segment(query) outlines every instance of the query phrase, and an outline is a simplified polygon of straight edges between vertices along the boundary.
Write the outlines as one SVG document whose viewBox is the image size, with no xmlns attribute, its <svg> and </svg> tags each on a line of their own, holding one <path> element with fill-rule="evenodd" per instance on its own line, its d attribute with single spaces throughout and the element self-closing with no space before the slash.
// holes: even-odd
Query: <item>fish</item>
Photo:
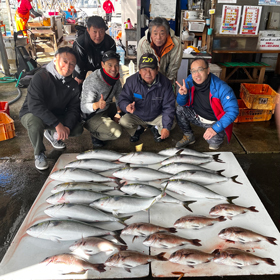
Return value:
<svg viewBox="0 0 280 280">
<path fill-rule="evenodd" d="M 224 229 L 219 232 L 218 236 L 223 239 L 230 242 L 242 242 L 240 243 L 255 242 L 266 241 L 274 245 L 278 244 L 274 242 L 278 239 L 271 237 L 265 236 L 250 230 L 239 227 L 229 227 Z"/>
<path fill-rule="evenodd" d="M 187 197 L 203 199 L 221 199 L 226 200 L 231 203 L 234 199 L 238 198 L 238 196 L 234 196 L 226 197 L 215 192 L 202 185 L 184 180 L 169 180 L 162 183 L 160 184 L 163 186 L 168 186 L 167 189 L 176 193 L 187 196 Z"/>
<path fill-rule="evenodd" d="M 115 217 L 112 215 L 103 212 L 98 209 L 81 204 L 64 203 L 62 204 L 53 205 L 44 210 L 45 213 L 49 216 L 53 218 L 64 219 L 70 219 L 77 220 L 85 222 L 110 222 L 108 221 L 114 222 L 118 222 L 124 225 L 124 221 L 130 218 L 131 218 L 131 216 L 120 218 Z"/>
<path fill-rule="evenodd" d="M 165 156 L 150 152 L 132 152 L 122 156 L 119 160 L 121 162 L 133 164 L 139 164 L 146 165 L 155 164 L 160 162 L 166 159 L 167 157 Z"/>
<path fill-rule="evenodd" d="M 176 155 L 190 155 L 199 157 L 212 158 L 213 158 L 213 155 L 199 152 L 188 148 L 177 148 L 173 147 L 175 148 L 168 148 L 164 150 L 162 150 L 157 154 L 163 155 L 168 157 Z M 220 156 L 218 155 L 220 154 L 216 155 L 214 156 Z"/>
<path fill-rule="evenodd" d="M 238 175 L 230 177 L 226 177 L 222 175 L 216 174 L 211 173 L 211 172 L 199 170 L 186 170 L 178 173 L 169 178 L 171 179 L 169 180 L 176 179 L 182 179 L 201 184 L 206 185 L 217 183 L 232 181 L 238 184 L 242 184 L 242 183 L 235 180 L 238 176 Z"/>
<path fill-rule="evenodd" d="M 153 186 L 141 183 L 132 183 L 130 184 L 124 185 L 119 189 L 122 191 L 130 195 L 136 195 L 144 197 L 151 197 L 159 195 L 161 192 L 161 190 Z M 196 201 L 182 201 L 171 196 L 172 195 L 165 194 L 165 195 L 160 201 L 160 202 L 165 203 L 174 203 L 179 204 L 183 206 L 188 210 L 192 212 L 188 205 Z"/>
<path fill-rule="evenodd" d="M 145 167 L 127 167 L 120 170 L 113 172 L 113 176 L 117 177 L 118 178 L 133 181 L 151 181 L 155 180 L 166 179 L 170 177 L 170 175 L 171 174 L 158 171 L 157 170 Z"/>
<path fill-rule="evenodd" d="M 161 162 L 161 165 L 165 165 L 176 162 L 187 163 L 198 165 L 213 162 L 217 162 L 224 163 L 223 161 L 215 157 L 211 158 L 211 157 L 204 158 L 206 157 L 201 157 L 189 155 L 174 155 L 176 156 L 172 156 L 166 159 Z"/>
<path fill-rule="evenodd" d="M 188 216 L 184 216 L 176 220 L 173 227 L 182 229 L 184 228 L 189 229 L 193 229 L 197 230 L 207 226 L 211 226 L 218 222 L 226 221 L 226 219 L 222 216 L 215 218 L 203 216 L 194 216 L 186 215 Z"/>
<path fill-rule="evenodd" d="M 165 252 L 155 255 L 147 255 L 136 251 L 126 250 L 127 251 L 122 251 L 114 254 L 108 258 L 105 262 L 105 265 L 109 267 L 117 267 L 124 268 L 126 271 L 131 272 L 131 268 L 138 267 L 136 266 L 148 264 L 149 262 L 157 260 L 158 261 L 167 261 L 168 259 L 164 257 L 165 253 Z"/>
<path fill-rule="evenodd" d="M 75 252 L 81 251 L 88 256 L 100 253 L 100 252 L 111 253 L 117 250 L 118 251 L 122 251 L 127 249 L 127 245 L 119 245 L 112 242 L 104 238 L 91 236 L 89 237 L 83 238 L 77 241 L 69 247 L 70 251 Z"/>
<path fill-rule="evenodd" d="M 167 233 L 154 233 L 150 235 L 143 241 L 143 245 L 155 248 L 160 248 L 169 249 L 177 246 L 181 246 L 189 243 L 195 246 L 203 246 L 198 242 L 202 241 L 198 239 L 189 239 L 178 236 L 173 234 Z"/>
<path fill-rule="evenodd" d="M 119 186 L 109 186 L 105 184 L 89 182 L 66 182 L 56 185 L 51 191 L 53 194 L 57 193 L 61 191 L 68 190 L 85 190 L 89 191 L 102 192 L 111 191 L 117 189 L 119 189 Z"/>
<path fill-rule="evenodd" d="M 118 231 L 111 231 L 107 230 L 82 222 L 74 220 L 45 220 L 47 221 L 40 222 L 29 227 L 26 232 L 31 236 L 38 238 L 50 240 L 55 242 L 76 240 L 87 237 L 92 236 L 99 236 L 110 235 L 114 236 L 117 240 L 126 245 L 126 244 L 118 235 Z"/>
<path fill-rule="evenodd" d="M 108 197 L 108 194 L 104 193 L 97 192 L 84 190 L 66 190 L 54 194 L 50 196 L 46 199 L 46 202 L 54 205 L 57 204 L 67 203 L 84 204 L 89 204 L 96 200 L 104 197 Z"/>
<path fill-rule="evenodd" d="M 215 255 L 213 260 L 215 263 L 222 264 L 230 266 L 235 266 L 241 269 L 245 266 L 253 265 L 257 265 L 261 263 L 265 263 L 272 266 L 275 266 L 274 260 L 270 258 L 266 258 L 260 257 L 242 250 L 240 249 L 230 247 L 225 249 L 221 250 L 218 249 L 214 251 Z"/>
<path fill-rule="evenodd" d="M 216 174 L 220 174 L 225 170 L 219 170 L 217 171 L 206 168 L 198 165 L 186 163 L 180 162 L 174 162 L 166 165 L 161 166 L 158 170 L 162 172 L 166 172 L 174 175 L 182 171 L 189 170 L 200 170 L 210 172 Z"/>
<path fill-rule="evenodd" d="M 110 161 L 115 161 L 119 159 L 122 155 L 123 154 L 114 151 L 108 150 L 96 149 L 94 150 L 90 150 L 83 152 L 76 156 L 77 159 L 98 159 Z"/>
<path fill-rule="evenodd" d="M 112 169 L 123 168 L 127 165 L 126 164 L 116 163 L 104 160 L 98 159 L 79 159 L 81 160 L 76 160 L 69 163 L 65 165 L 65 168 L 73 168 L 90 169 L 97 172 L 100 172 Z"/>
<path fill-rule="evenodd" d="M 178 231 L 173 227 L 163 227 L 150 223 L 138 222 L 140 223 L 134 223 L 129 225 L 124 228 L 121 232 L 122 235 L 130 235 L 134 236 L 133 240 L 134 242 L 134 239 L 140 236 L 143 237 L 145 237 L 157 232 L 169 232 L 174 233 Z"/>
<path fill-rule="evenodd" d="M 205 263 L 208 263 L 212 261 L 214 257 L 214 255 L 210 253 L 208 253 L 195 249 L 183 248 L 185 249 L 180 249 L 174 252 L 170 255 L 169 260 L 170 262 L 179 264 L 193 268 L 197 265 Z"/>
<path fill-rule="evenodd" d="M 71 181 L 87 182 L 91 181 L 96 182 L 115 182 L 116 180 L 112 178 L 107 177 L 89 170 L 77 168 L 67 168 L 63 169 L 59 169 L 48 176 L 52 179 L 66 182 Z"/>
<path fill-rule="evenodd" d="M 164 196 L 166 187 L 165 187 L 160 195 L 150 198 L 130 196 L 112 196 L 99 199 L 91 203 L 90 206 L 95 207 L 106 212 L 111 212 L 115 215 L 117 215 L 123 213 L 131 213 L 149 209 L 153 204 L 157 202 Z"/>
<path fill-rule="evenodd" d="M 212 215 L 224 216 L 230 219 L 235 216 L 240 214 L 244 214 L 250 211 L 255 212 L 259 212 L 259 211 L 255 209 L 255 206 L 247 207 L 245 207 L 233 204 L 228 204 L 219 204 L 211 208 L 209 214 Z"/>
<path fill-rule="evenodd" d="M 72 254 L 65 253 L 63 254 L 54 255 L 50 257 L 48 257 L 43 261 L 40 263 L 48 267 L 48 269 L 54 269 L 61 274 L 78 273 L 82 273 L 87 271 L 88 270 L 94 270 L 99 272 L 103 272 L 107 270 L 105 270 L 105 265 L 100 263 L 98 264 L 94 264 Z"/>
</svg>

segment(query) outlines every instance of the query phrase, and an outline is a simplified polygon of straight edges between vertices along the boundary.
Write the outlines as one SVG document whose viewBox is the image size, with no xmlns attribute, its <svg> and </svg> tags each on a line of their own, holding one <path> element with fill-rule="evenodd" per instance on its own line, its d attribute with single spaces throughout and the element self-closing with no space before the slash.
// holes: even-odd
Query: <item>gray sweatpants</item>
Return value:
<svg viewBox="0 0 280 280">
<path fill-rule="evenodd" d="M 54 127 L 50 127 L 45 124 L 41 119 L 31 113 L 26 113 L 28 114 L 23 115 L 21 119 L 21 122 L 23 126 L 27 129 L 29 138 L 34 149 L 34 155 L 38 155 L 41 153 L 46 151 L 45 147 L 43 143 L 43 138 L 44 130 L 47 129 L 52 131 L 52 132 L 56 131 Z M 77 123 L 77 125 L 71 130 L 69 135 L 70 137 L 77 136 L 81 135 L 83 131 L 83 127 L 81 123 Z M 64 117 L 60 115 L 59 119 L 61 123 L 65 123 L 63 121 Z"/>
</svg>

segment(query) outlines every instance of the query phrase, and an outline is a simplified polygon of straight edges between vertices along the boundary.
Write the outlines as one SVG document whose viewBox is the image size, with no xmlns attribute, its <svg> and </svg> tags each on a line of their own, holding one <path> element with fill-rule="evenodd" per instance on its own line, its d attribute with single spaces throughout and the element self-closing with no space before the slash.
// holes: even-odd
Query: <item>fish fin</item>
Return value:
<svg viewBox="0 0 280 280">
<path fill-rule="evenodd" d="M 242 267 L 241 266 L 237 266 L 237 268 L 242 269 Z"/>
<path fill-rule="evenodd" d="M 94 269 L 101 273 L 101 272 L 105 272 L 106 270 L 105 269 L 105 265 L 100 263 L 101 264 L 96 264 L 94 265 Z"/>
<path fill-rule="evenodd" d="M 255 212 L 260 212 L 254 208 L 256 207 L 254 206 L 252 206 L 248 208 L 250 211 Z"/>
<path fill-rule="evenodd" d="M 190 241 L 192 242 L 190 243 L 196 246 L 203 246 L 198 242 L 201 242 L 201 240 L 197 239 L 191 239 Z"/>
<path fill-rule="evenodd" d="M 229 196 L 231 197 L 227 197 L 227 201 L 231 204 L 235 204 L 231 201 L 238 198 L 240 196 Z"/>
<path fill-rule="evenodd" d="M 164 256 L 166 252 L 162 252 L 160 253 L 155 256 L 157 259 L 158 260 L 163 261 L 167 261 L 168 259 L 164 257 Z"/>
<path fill-rule="evenodd" d="M 235 244 L 235 241 L 229 240 L 227 238 L 226 242 L 228 243 L 232 243 Z"/>
<path fill-rule="evenodd" d="M 225 169 L 221 170 L 216 171 L 217 174 L 223 176 L 221 173 L 225 171 Z"/>
<path fill-rule="evenodd" d="M 84 270 L 80 272 L 63 273 L 60 275 L 77 275 L 86 274 L 84 273 L 88 270 Z"/>
<path fill-rule="evenodd" d="M 237 181 L 236 178 L 239 176 L 237 175 L 233 176 L 232 175 L 231 180 L 235 183 L 240 184 L 244 184 L 242 183 Z"/>
<path fill-rule="evenodd" d="M 120 236 L 122 229 L 114 231 L 112 235 L 116 238 L 116 240 L 122 244 L 127 245 L 126 243 Z"/>
<path fill-rule="evenodd" d="M 195 267 L 192 265 L 187 265 L 188 267 L 193 268 Z"/>
<path fill-rule="evenodd" d="M 218 219 L 219 223 L 220 222 L 228 220 L 223 216 L 219 216 Z"/>
<path fill-rule="evenodd" d="M 225 162 L 218 158 L 220 154 L 216 154 L 212 156 L 214 160 L 214 161 L 222 163 L 226 163 Z"/>
<path fill-rule="evenodd" d="M 264 258 L 263 260 L 268 264 L 273 266 L 277 265 L 274 263 L 274 260 L 270 258 Z"/>
<path fill-rule="evenodd" d="M 189 206 L 189 204 L 195 203 L 197 201 L 184 201 L 183 204 L 184 207 L 191 212 L 193 212 Z"/>
<path fill-rule="evenodd" d="M 274 242 L 274 241 L 278 240 L 276 238 L 272 237 L 265 237 L 269 243 L 276 245 L 278 244 Z"/>
<path fill-rule="evenodd" d="M 168 232 L 175 233 L 177 232 L 176 228 L 172 227 L 170 227 L 169 229 L 168 227 Z"/>
<path fill-rule="evenodd" d="M 120 245 L 119 247 L 118 245 L 118 250 L 121 251 L 127 250 L 128 246 L 124 245 Z"/>
<path fill-rule="evenodd" d="M 131 273 L 131 270 L 128 268 L 124 268 L 127 272 Z"/>
<path fill-rule="evenodd" d="M 132 217 L 134 216 L 132 214 L 131 216 L 127 216 L 125 217 L 119 218 L 119 221 L 118 222 L 126 226 L 127 224 L 124 222 Z"/>
<path fill-rule="evenodd" d="M 51 238 L 52 241 L 57 242 L 59 243 L 61 240 L 61 238 L 57 236 L 55 236 Z"/>
<path fill-rule="evenodd" d="M 183 272 L 172 272 L 172 274 L 176 275 L 180 275 L 180 277 L 176 280 L 181 280 L 179 279 L 183 278 L 184 274 Z"/>
<path fill-rule="evenodd" d="M 181 149 L 179 150 L 174 154 L 176 155 L 180 155 L 184 150 L 185 149 Z"/>
<path fill-rule="evenodd" d="M 216 249 L 210 254 L 216 254 L 221 251 L 219 250 L 221 249 Z"/>
<path fill-rule="evenodd" d="M 133 243 L 134 241 L 134 240 L 138 238 L 138 236 L 134 236 L 132 240 Z"/>
</svg>

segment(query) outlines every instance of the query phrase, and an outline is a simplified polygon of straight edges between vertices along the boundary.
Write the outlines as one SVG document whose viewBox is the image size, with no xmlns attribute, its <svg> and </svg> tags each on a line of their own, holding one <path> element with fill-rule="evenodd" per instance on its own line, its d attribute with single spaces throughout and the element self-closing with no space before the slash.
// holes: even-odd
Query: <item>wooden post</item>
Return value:
<svg viewBox="0 0 280 280">
<path fill-rule="evenodd" d="M 0 47 L 1 59 L 4 72 L 6 76 L 10 76 L 10 74 L 8 60 L 6 51 L 5 46 L 2 35 L 2 32 L 0 32 Z"/>
<path fill-rule="evenodd" d="M 8 13 L 9 25 L 9 27 L 10 29 L 12 35 L 14 31 L 14 29 L 12 17 L 10 6 L 10 4 L 9 0 L 6 0 L 6 4 Z"/>
<path fill-rule="evenodd" d="M 207 52 L 211 54 L 212 53 L 213 43 L 213 36 L 215 29 L 214 31 L 215 15 L 216 14 L 211 14 L 210 19 L 210 28 L 214 29 L 212 30 L 212 35 L 207 35 L 208 39 L 207 37 Z M 215 9 L 216 7 L 216 0 L 212 0 L 211 3 L 211 9 Z"/>
</svg>

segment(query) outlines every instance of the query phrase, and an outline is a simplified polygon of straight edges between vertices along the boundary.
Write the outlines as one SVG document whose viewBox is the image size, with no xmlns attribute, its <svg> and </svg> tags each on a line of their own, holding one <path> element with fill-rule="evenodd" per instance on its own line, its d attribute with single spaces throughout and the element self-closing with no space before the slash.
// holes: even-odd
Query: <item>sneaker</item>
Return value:
<svg viewBox="0 0 280 280">
<path fill-rule="evenodd" d="M 44 170 L 48 168 L 49 167 L 48 163 L 46 159 L 46 157 L 44 153 L 42 153 L 38 155 L 35 155 L 35 167 L 39 170 Z"/>
<path fill-rule="evenodd" d="M 158 131 L 155 127 L 156 126 L 152 126 L 151 128 L 152 134 L 153 132 L 155 142 L 161 142 L 165 139 L 161 139 L 161 136 Z"/>
<path fill-rule="evenodd" d="M 98 139 L 92 136 L 91 135 L 92 143 L 94 148 L 99 148 L 104 146 L 105 145 L 104 141 Z"/>
<path fill-rule="evenodd" d="M 134 135 L 130 137 L 130 142 L 136 142 L 140 139 L 140 135 L 146 130 L 141 126 L 141 128 L 137 130 L 136 131 Z"/>
<path fill-rule="evenodd" d="M 49 130 L 45 130 L 44 135 L 45 138 L 51 143 L 54 148 L 59 149 L 64 149 L 66 146 L 63 141 L 54 139 Z"/>
<path fill-rule="evenodd" d="M 220 148 L 220 144 L 209 144 L 209 149 L 212 150 L 218 150 Z"/>
<path fill-rule="evenodd" d="M 195 139 L 194 135 L 184 135 L 182 139 L 176 143 L 175 147 L 178 148 L 182 148 L 188 145 L 195 143 Z"/>
</svg>

